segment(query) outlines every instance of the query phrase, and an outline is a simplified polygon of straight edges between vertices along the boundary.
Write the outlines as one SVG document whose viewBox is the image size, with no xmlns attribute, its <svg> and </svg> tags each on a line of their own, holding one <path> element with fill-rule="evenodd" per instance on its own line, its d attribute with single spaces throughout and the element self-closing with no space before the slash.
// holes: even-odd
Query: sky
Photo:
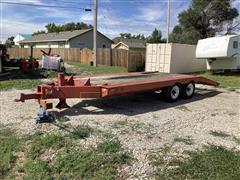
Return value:
<svg viewBox="0 0 240 180">
<path fill-rule="evenodd" d="M 93 21 L 93 12 L 87 12 L 83 9 L 89 8 L 93 9 L 93 0 L 0 0 L 0 40 L 4 40 L 11 36 L 15 36 L 17 34 L 26 34 L 35 32 L 39 30 L 45 30 L 45 25 L 49 23 L 62 24 L 73 22 L 84 22 L 91 25 Z M 166 33 L 167 11 L 167 0 L 98 0 L 98 30 L 110 38 L 113 38 L 117 36 L 121 33 L 143 34 L 146 36 L 150 35 L 154 28 L 160 29 L 165 37 Z M 178 14 L 189 7 L 191 3 L 191 0 L 171 0 L 171 26 L 170 24 L 171 31 L 178 22 Z M 41 5 L 39 6 L 29 6 L 13 4 L 6 4 L 1 2 L 23 3 L 28 4 Z M 236 0 L 233 4 L 233 6 L 238 8 L 240 12 L 240 0 Z M 47 5 L 52 7 L 39 7 Z"/>
</svg>

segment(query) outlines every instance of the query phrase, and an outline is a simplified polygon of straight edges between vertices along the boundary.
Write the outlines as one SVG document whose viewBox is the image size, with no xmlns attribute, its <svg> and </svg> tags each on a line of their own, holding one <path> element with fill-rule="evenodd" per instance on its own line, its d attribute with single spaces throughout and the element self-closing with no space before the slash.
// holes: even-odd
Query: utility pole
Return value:
<svg viewBox="0 0 240 180">
<path fill-rule="evenodd" d="M 94 0 L 94 21 L 93 36 L 93 64 L 96 68 L 97 64 L 97 22 L 98 6 L 98 0 Z"/>
<path fill-rule="evenodd" d="M 169 43 L 169 39 L 170 29 L 170 10 L 171 12 L 170 0 L 168 0 L 168 10 L 167 23 L 167 43 Z"/>
</svg>

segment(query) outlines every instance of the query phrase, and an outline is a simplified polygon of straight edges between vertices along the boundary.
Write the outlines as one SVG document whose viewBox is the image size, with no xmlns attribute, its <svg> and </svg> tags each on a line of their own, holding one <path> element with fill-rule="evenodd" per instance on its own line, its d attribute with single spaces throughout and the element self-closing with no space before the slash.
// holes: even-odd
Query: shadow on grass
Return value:
<svg viewBox="0 0 240 180">
<path fill-rule="evenodd" d="M 47 74 L 46 71 L 40 70 L 40 69 L 28 71 L 29 72 L 24 72 L 22 71 L 18 68 L 5 68 L 5 71 L 9 73 L 6 76 L 0 77 L 0 81 L 3 80 L 21 79 L 38 79 L 47 78 Z"/>
</svg>

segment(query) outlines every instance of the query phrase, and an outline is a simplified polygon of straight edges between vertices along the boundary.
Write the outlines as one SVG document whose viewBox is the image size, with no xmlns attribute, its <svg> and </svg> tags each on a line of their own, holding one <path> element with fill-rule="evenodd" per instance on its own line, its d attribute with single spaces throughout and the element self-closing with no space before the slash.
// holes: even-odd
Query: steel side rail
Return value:
<svg viewBox="0 0 240 180">
<path fill-rule="evenodd" d="M 185 75 L 164 76 L 159 79 L 155 80 L 146 80 L 135 82 L 122 83 L 102 85 L 97 85 L 91 84 L 89 79 L 85 82 L 81 82 L 72 76 L 65 77 L 63 74 L 58 74 L 58 78 L 56 82 L 51 84 L 45 84 L 37 86 L 37 91 L 32 93 L 21 94 L 19 99 L 15 101 L 19 101 L 24 102 L 25 100 L 34 99 L 40 100 L 41 99 L 55 99 L 64 100 L 70 98 L 98 98 L 131 93 L 160 90 L 160 89 L 168 87 L 178 83 L 181 84 L 187 84 L 190 82 L 194 82 L 200 84 L 216 86 L 220 85 L 216 82 L 201 76 Z"/>
</svg>

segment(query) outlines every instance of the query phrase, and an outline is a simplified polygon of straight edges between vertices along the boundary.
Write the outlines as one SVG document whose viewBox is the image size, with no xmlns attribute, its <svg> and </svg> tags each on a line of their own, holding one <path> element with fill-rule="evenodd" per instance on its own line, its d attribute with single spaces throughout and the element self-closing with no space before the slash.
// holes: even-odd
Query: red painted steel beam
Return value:
<svg viewBox="0 0 240 180">
<path fill-rule="evenodd" d="M 172 86 L 177 83 L 183 84 L 187 84 L 192 81 L 196 83 L 200 83 L 214 86 L 218 84 L 217 83 L 213 81 L 209 80 L 205 78 L 187 75 L 177 75 L 175 76 L 171 76 L 163 77 L 159 80 L 147 81 L 136 82 L 126 83 L 117 84 L 113 85 L 109 85 L 103 86 L 102 92 L 102 96 L 104 97 L 109 96 L 118 95 L 138 92 L 159 90 L 166 87 Z"/>
<path fill-rule="evenodd" d="M 197 76 L 196 78 L 195 76 L 195 82 L 199 84 L 209 85 L 214 86 L 219 86 L 219 83 L 215 81 L 209 79 L 201 76 Z"/>
<path fill-rule="evenodd" d="M 38 96 L 34 96 L 32 95 L 36 93 L 33 93 L 20 95 L 24 98 L 28 96 L 31 97 L 31 95 L 34 97 L 45 99 L 54 99 L 77 98 L 100 98 L 101 96 L 101 87 L 99 87 L 93 86 L 95 87 L 87 86 L 55 86 L 42 85 L 38 86 Z M 34 99 L 36 98 L 31 98 Z"/>
<path fill-rule="evenodd" d="M 219 84 L 216 82 L 203 77 L 198 76 L 186 75 L 174 75 L 164 76 L 156 80 L 151 80 L 139 81 L 133 82 L 104 85 L 92 85 L 89 78 L 86 82 L 81 82 L 81 81 L 72 76 L 66 77 L 62 74 L 58 74 L 57 82 L 50 84 L 37 86 L 37 92 L 26 94 L 21 94 L 19 101 L 25 102 L 23 101 L 30 99 L 60 99 L 59 107 L 65 107 L 64 103 L 61 102 L 65 102 L 66 98 L 98 98 L 117 95 L 132 93 L 139 92 L 159 90 L 163 88 L 171 86 L 177 83 L 186 84 L 192 81 L 196 83 L 216 86 Z M 136 74 L 145 74 L 143 73 L 133 73 Z"/>
<path fill-rule="evenodd" d="M 36 99 L 40 99 L 41 98 L 41 94 L 37 93 L 38 92 L 35 92 L 27 94 L 21 93 L 20 95 L 20 99 L 17 99 L 14 101 L 19 102 L 24 102 L 25 100 Z"/>
</svg>

